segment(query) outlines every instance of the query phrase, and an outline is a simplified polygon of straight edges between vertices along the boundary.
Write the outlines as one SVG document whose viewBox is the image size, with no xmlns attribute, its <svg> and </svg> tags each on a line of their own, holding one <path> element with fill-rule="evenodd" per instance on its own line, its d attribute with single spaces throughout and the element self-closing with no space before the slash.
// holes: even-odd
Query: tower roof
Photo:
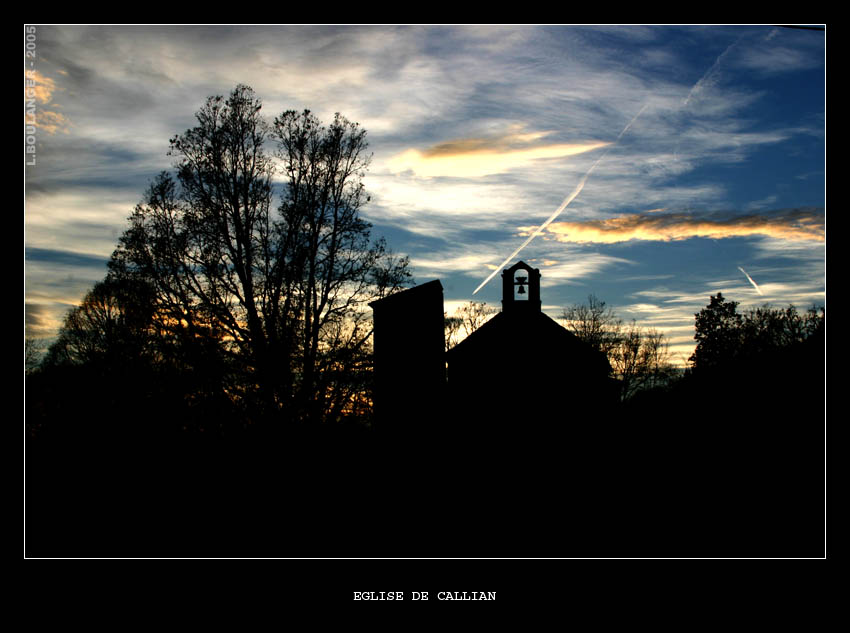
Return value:
<svg viewBox="0 0 850 633">
<path fill-rule="evenodd" d="M 397 292 L 380 299 L 370 302 L 369 306 L 375 309 L 376 307 L 381 308 L 385 306 L 400 306 L 409 303 L 421 301 L 426 296 L 439 294 L 441 300 L 443 288 L 440 280 L 432 280 L 432 281 Z"/>
</svg>

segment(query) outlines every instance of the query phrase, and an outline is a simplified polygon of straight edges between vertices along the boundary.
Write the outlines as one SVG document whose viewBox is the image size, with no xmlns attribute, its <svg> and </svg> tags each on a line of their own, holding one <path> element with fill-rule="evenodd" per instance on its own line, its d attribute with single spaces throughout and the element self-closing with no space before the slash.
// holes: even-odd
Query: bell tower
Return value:
<svg viewBox="0 0 850 633">
<path fill-rule="evenodd" d="M 531 267 L 523 261 L 519 261 L 511 267 L 506 269 L 502 273 L 502 306 L 503 312 L 524 311 L 541 312 L 540 290 L 540 270 Z"/>
</svg>

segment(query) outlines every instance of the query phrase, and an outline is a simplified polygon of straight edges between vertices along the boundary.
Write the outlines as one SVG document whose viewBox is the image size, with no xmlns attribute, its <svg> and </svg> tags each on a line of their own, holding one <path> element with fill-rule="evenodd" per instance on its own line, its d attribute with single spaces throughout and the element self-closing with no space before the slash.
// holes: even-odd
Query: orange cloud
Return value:
<svg viewBox="0 0 850 633">
<path fill-rule="evenodd" d="M 758 235 L 797 241 L 821 241 L 825 239 L 824 219 L 821 213 L 805 209 L 798 209 L 769 214 L 758 214 L 721 219 L 699 218 L 689 214 L 677 213 L 658 215 L 631 214 L 602 220 L 592 220 L 581 222 L 554 222 L 545 229 L 558 241 L 580 243 L 615 243 L 633 240 L 662 241 L 675 241 L 698 237 L 717 239 Z M 537 227 L 520 227 L 527 234 Z"/>
<path fill-rule="evenodd" d="M 27 87 L 31 89 L 31 93 L 40 104 L 45 104 L 51 101 L 53 93 L 55 90 L 55 84 L 54 80 L 41 74 L 37 71 L 33 71 L 27 74 L 26 78 L 30 81 L 25 83 L 25 97 L 26 99 Z"/>
<path fill-rule="evenodd" d="M 515 151 L 548 135 L 546 132 L 535 132 L 529 133 L 509 132 L 499 137 L 459 139 L 443 142 L 421 152 L 422 157 L 431 158 L 453 156 L 474 153 L 487 153 Z"/>
<path fill-rule="evenodd" d="M 56 88 L 55 80 L 36 71 L 27 71 L 24 77 L 24 97 L 25 125 L 35 126 L 51 134 L 61 130 L 66 131 L 68 120 L 64 115 L 55 110 L 49 110 L 42 107 L 51 102 Z"/>
<path fill-rule="evenodd" d="M 410 149 L 390 159 L 389 164 L 390 170 L 396 173 L 411 170 L 418 176 L 427 178 L 444 176 L 473 178 L 502 173 L 514 168 L 525 166 L 539 159 L 561 158 L 582 153 L 609 145 L 605 142 L 591 141 L 572 143 L 544 143 L 540 142 L 549 132 L 520 133 L 514 129 L 500 136 L 451 140 L 424 150 Z"/>
</svg>

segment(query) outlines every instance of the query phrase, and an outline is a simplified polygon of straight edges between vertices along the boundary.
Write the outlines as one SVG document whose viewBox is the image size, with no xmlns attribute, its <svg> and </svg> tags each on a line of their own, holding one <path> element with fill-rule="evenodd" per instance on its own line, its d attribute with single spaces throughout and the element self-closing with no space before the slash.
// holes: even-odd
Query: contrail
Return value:
<svg viewBox="0 0 850 633">
<path fill-rule="evenodd" d="M 743 268 L 739 266 L 738 268 L 746 277 L 753 286 L 758 293 L 760 295 L 764 295 L 763 294 L 759 287 L 756 283 L 750 276 Z"/>
<path fill-rule="evenodd" d="M 739 44 L 744 35 L 743 33 L 736 41 L 731 44 L 718 56 L 713 64 L 704 74 L 692 87 L 688 94 L 681 104 L 680 109 L 687 108 L 692 98 L 698 93 L 702 91 L 705 85 L 715 73 L 716 69 L 729 52 Z M 674 152 L 674 162 L 678 162 L 679 151 L 681 140 L 678 140 Z M 769 33 L 768 37 L 772 36 Z"/>
<path fill-rule="evenodd" d="M 557 218 L 570 203 L 576 198 L 583 188 L 589 176 L 596 167 L 613 147 L 618 143 L 623 136 L 643 112 L 649 104 L 645 104 L 621 132 L 615 140 L 593 164 L 582 178 L 572 193 L 568 195 L 557 209 L 498 267 L 473 291 L 472 295 L 474 295 L 483 287 L 520 252 L 537 236 L 541 234 L 546 227 Z"/>
<path fill-rule="evenodd" d="M 742 34 L 738 39 L 727 47 L 717 58 L 713 64 L 691 89 L 689 93 L 681 105 L 687 106 L 694 95 L 701 90 L 704 84 L 707 83 L 714 74 L 717 67 L 730 51 L 740 42 L 744 35 Z"/>
</svg>

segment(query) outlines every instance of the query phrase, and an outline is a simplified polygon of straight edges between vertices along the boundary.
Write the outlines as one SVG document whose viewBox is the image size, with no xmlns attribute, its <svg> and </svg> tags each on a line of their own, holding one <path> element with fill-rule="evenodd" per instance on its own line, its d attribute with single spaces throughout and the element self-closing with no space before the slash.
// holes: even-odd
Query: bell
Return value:
<svg viewBox="0 0 850 633">
<path fill-rule="evenodd" d="M 525 294 L 525 290 L 523 285 L 520 285 L 517 291 L 518 294 Z"/>
</svg>

